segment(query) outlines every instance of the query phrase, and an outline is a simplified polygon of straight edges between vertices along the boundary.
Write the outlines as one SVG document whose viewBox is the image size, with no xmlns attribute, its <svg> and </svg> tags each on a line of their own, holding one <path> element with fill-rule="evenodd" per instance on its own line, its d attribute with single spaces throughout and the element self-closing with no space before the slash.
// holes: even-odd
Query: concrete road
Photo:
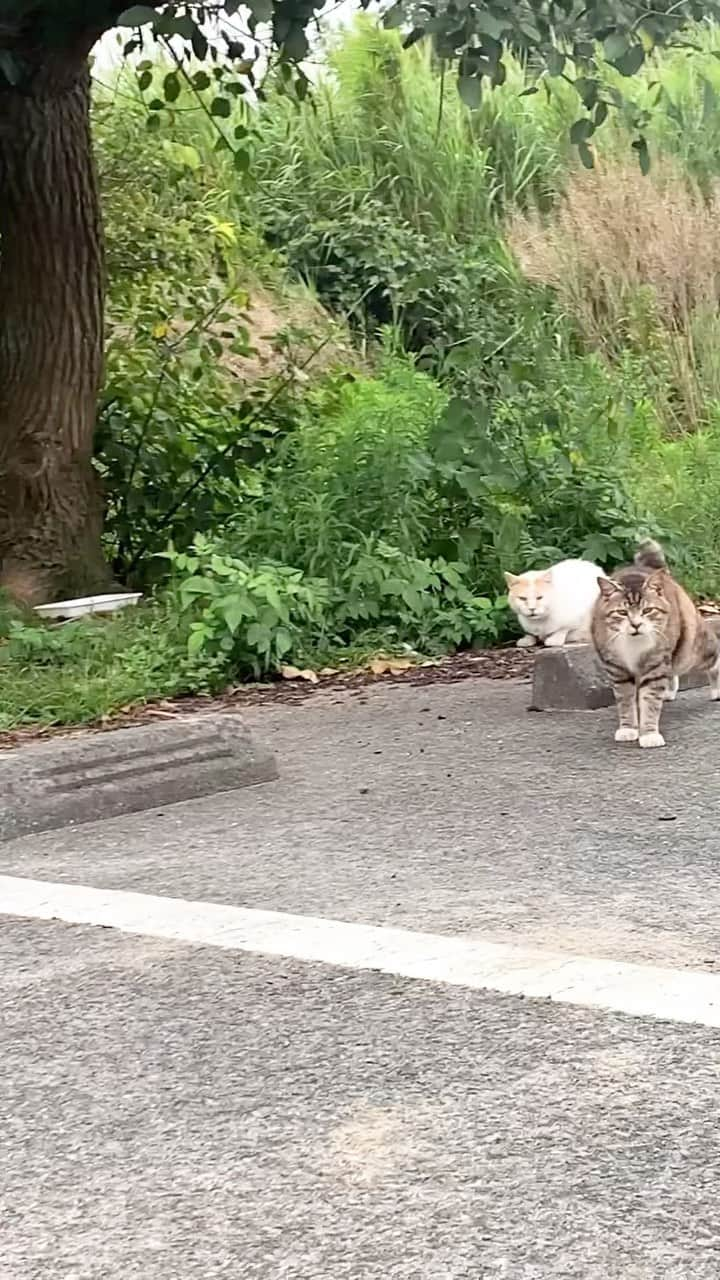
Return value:
<svg viewBox="0 0 720 1280">
<path fill-rule="evenodd" d="M 11 1280 L 246 1280 L 566 1280 L 716 1280 L 720 1266 L 717 1117 L 720 1094 L 720 1030 L 713 1022 L 712 992 L 719 969 L 718 708 L 689 693 L 666 711 L 667 750 L 649 753 L 612 743 L 612 712 L 530 716 L 524 686 L 472 681 L 449 687 L 377 688 L 361 696 L 318 695 L 304 706 L 255 709 L 250 718 L 280 755 L 281 782 L 157 812 L 15 842 L 0 848 L 0 875 L 105 890 L 109 917 L 72 925 L 72 889 L 63 922 L 0 914 L 3 1019 L 0 1061 L 0 1275 Z M 127 891 L 193 902 L 200 925 L 208 903 L 228 904 L 249 921 L 268 912 L 379 927 L 372 936 L 442 935 L 468 951 L 495 943 L 520 974 L 501 995 L 490 976 L 419 978 L 351 959 L 351 932 L 333 929 L 321 964 L 219 937 L 215 946 L 159 935 L 157 905 L 137 917 L 134 934 L 103 926 Z M 601 961 L 644 976 L 656 1015 L 629 1017 L 583 993 L 582 981 L 562 1003 L 527 997 L 544 956 L 566 957 L 580 973 Z M 662 1011 L 668 968 L 707 994 L 697 1024 Z"/>
</svg>

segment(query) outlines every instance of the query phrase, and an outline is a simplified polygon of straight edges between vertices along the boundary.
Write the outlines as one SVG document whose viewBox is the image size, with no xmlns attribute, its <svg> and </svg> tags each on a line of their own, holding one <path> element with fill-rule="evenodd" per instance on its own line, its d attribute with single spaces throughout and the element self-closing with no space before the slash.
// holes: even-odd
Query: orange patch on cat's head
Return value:
<svg viewBox="0 0 720 1280">
<path fill-rule="evenodd" d="M 506 571 L 504 577 L 510 594 L 520 594 L 524 591 L 550 585 L 552 577 L 551 570 L 544 571 L 530 571 L 524 574 L 516 575 Z"/>
</svg>

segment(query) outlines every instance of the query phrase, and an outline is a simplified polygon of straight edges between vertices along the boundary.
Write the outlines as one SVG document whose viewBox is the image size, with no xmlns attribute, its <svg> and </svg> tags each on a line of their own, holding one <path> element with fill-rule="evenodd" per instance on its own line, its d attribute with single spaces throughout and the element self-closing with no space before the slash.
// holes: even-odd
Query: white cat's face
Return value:
<svg viewBox="0 0 720 1280">
<path fill-rule="evenodd" d="M 535 622 L 542 620 L 549 615 L 551 604 L 551 571 L 529 571 L 522 575 L 504 574 L 508 590 L 508 598 L 510 606 L 517 615 Z"/>
</svg>

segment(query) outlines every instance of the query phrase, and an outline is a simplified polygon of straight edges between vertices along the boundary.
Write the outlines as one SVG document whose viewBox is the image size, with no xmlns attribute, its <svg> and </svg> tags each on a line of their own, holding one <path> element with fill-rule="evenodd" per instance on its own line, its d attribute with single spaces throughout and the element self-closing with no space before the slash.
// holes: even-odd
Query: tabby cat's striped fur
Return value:
<svg viewBox="0 0 720 1280">
<path fill-rule="evenodd" d="M 619 570 L 610 578 L 599 578 L 600 595 L 594 607 L 591 624 L 592 641 L 598 656 L 611 681 L 619 713 L 619 726 L 615 734 L 615 741 L 637 741 L 644 748 L 663 746 L 664 740 L 659 727 L 662 702 L 675 699 L 680 675 L 697 668 L 708 671 L 712 699 L 720 699 L 720 641 L 710 629 L 690 598 L 668 571 L 664 553 L 657 543 L 648 541 L 641 545 L 631 566 Z"/>
</svg>

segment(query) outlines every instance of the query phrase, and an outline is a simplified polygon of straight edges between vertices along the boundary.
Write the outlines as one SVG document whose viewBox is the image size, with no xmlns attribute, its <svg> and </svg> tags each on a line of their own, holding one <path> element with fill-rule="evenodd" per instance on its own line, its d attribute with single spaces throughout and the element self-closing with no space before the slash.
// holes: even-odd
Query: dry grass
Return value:
<svg viewBox="0 0 720 1280">
<path fill-rule="evenodd" d="M 720 362 L 714 353 L 718 350 L 720 287 L 720 188 L 707 200 L 665 160 L 645 179 L 633 162 L 599 165 L 593 171 L 578 171 L 568 185 L 566 196 L 548 220 L 537 214 L 515 215 L 508 227 L 508 240 L 527 278 L 553 287 L 589 345 L 613 357 L 629 344 L 666 365 L 675 390 L 668 408 L 677 425 L 695 425 L 703 415 L 703 401 L 720 397 Z"/>
</svg>

